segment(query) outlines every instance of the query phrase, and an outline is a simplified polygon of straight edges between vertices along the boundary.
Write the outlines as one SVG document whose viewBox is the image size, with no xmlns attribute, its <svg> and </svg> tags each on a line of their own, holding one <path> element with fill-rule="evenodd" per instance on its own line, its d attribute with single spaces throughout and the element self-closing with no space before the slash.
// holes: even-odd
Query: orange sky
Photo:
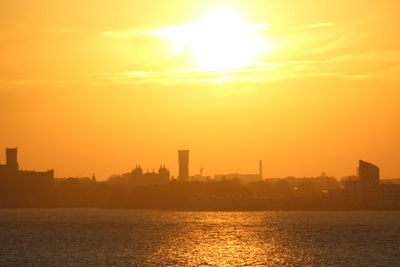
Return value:
<svg viewBox="0 0 400 267">
<path fill-rule="evenodd" d="M 185 0 L 153 1 L 88 1 L 16 0 L 0 2 L 0 160 L 4 162 L 4 148 L 18 146 L 20 165 L 25 169 L 55 169 L 57 177 L 70 176 L 90 176 L 94 171 L 101 180 L 111 175 L 128 171 L 138 163 L 151 170 L 165 164 L 177 175 L 177 149 L 185 143 L 191 150 L 190 174 L 196 174 L 202 165 L 206 174 L 233 172 L 256 173 L 258 160 L 263 158 L 265 177 L 302 176 L 315 176 L 324 171 L 339 178 L 354 173 L 358 158 L 380 165 L 383 178 L 400 177 L 400 46 L 399 16 L 400 4 L 397 0 L 373 1 L 354 0 L 322 1 L 257 0 L 237 1 L 189 1 Z M 221 7 L 236 11 L 255 35 L 265 41 L 265 50 L 249 62 L 216 69 L 206 64 L 199 67 L 194 50 L 211 61 L 223 51 L 213 51 L 213 45 L 225 43 L 217 33 L 216 40 L 197 34 L 201 39 L 175 50 L 177 42 L 163 35 L 166 29 L 189 29 L 211 11 Z M 227 47 L 226 58 L 233 61 L 240 55 L 246 55 L 250 49 L 234 43 L 243 39 L 239 27 L 227 25 L 232 43 Z"/>
</svg>

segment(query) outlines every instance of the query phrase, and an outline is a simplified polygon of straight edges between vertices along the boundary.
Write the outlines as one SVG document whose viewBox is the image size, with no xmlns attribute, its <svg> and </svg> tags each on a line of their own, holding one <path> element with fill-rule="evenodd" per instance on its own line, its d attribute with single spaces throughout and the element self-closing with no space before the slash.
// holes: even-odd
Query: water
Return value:
<svg viewBox="0 0 400 267">
<path fill-rule="evenodd" d="M 306 265 L 321 266 L 400 266 L 400 211 L 326 211 L 298 212 L 292 211 L 272 212 L 179 212 L 157 211 L 84 209 L 33 209 L 31 210 L 0 210 L 0 266 L 266 266 L 302 266 Z"/>
</svg>

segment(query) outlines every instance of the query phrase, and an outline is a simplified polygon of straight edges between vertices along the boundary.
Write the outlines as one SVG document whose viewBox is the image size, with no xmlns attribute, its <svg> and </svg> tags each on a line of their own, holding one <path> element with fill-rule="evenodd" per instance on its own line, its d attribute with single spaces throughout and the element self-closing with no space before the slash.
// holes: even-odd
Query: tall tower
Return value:
<svg viewBox="0 0 400 267">
<path fill-rule="evenodd" d="M 259 175 L 262 180 L 263 178 L 263 163 L 261 159 L 259 162 Z"/>
<path fill-rule="evenodd" d="M 9 169 L 17 171 L 19 168 L 19 166 L 17 160 L 17 148 L 6 148 L 6 164 Z"/>
<path fill-rule="evenodd" d="M 358 173 L 362 188 L 363 201 L 369 203 L 373 203 L 378 201 L 379 197 L 379 195 L 380 171 L 378 167 L 371 163 L 360 160 L 359 162 Z"/>
<path fill-rule="evenodd" d="M 179 175 L 178 179 L 181 181 L 188 181 L 189 179 L 189 150 L 178 150 L 179 171 Z"/>
</svg>

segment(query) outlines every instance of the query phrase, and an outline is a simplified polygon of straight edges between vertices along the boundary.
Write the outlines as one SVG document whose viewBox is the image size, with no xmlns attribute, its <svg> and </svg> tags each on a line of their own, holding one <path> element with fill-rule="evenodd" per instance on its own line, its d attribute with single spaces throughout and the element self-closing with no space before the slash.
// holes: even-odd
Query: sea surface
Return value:
<svg viewBox="0 0 400 267">
<path fill-rule="evenodd" d="M 70 209 L 0 209 L 0 266 L 306 266 L 400 266 L 400 211 L 308 211 L 234 212 L 181 212 L 142 210 Z"/>
</svg>

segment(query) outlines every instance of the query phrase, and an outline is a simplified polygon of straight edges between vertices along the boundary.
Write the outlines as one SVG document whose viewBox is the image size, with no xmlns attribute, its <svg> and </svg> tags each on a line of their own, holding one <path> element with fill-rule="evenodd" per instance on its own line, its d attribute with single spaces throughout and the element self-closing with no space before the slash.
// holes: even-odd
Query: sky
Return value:
<svg viewBox="0 0 400 267">
<path fill-rule="evenodd" d="M 91 176 L 94 172 L 99 179 L 130 171 L 137 163 L 150 172 L 164 163 L 177 176 L 177 150 L 184 147 L 190 149 L 190 175 L 197 174 L 202 167 L 207 175 L 226 173 L 257 173 L 259 159 L 264 161 L 264 177 L 317 176 L 322 172 L 339 178 L 355 174 L 358 160 L 362 159 L 380 166 L 382 178 L 400 178 L 400 36 L 398 12 L 400 4 L 397 0 L 373 1 L 354 0 L 320 1 L 259 0 L 234 1 L 183 0 L 155 1 L 116 0 L 110 1 L 46 0 L 36 1 L 20 0 L 10 1 L 0 0 L 0 162 L 5 163 L 5 147 L 18 147 L 20 166 L 24 169 L 46 170 L 54 168 L 56 177 Z"/>
</svg>

